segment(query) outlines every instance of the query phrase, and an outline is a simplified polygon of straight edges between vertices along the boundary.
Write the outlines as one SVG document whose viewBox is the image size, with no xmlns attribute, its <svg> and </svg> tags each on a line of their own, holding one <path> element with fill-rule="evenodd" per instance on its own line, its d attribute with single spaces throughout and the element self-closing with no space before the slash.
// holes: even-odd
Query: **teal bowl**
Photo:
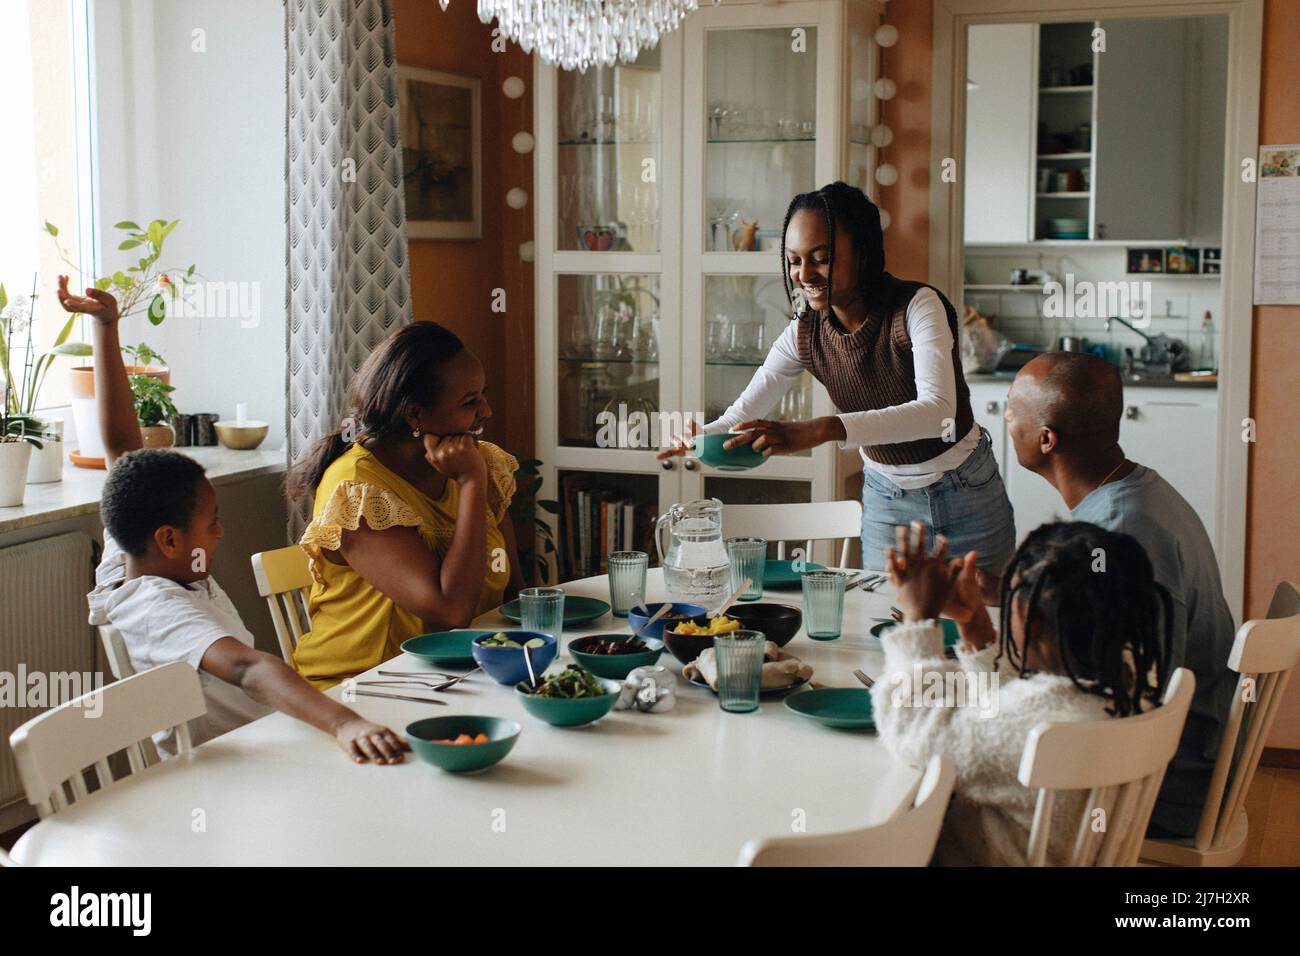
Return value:
<svg viewBox="0 0 1300 956">
<path fill-rule="evenodd" d="M 737 471 L 753 469 L 764 463 L 766 459 L 761 453 L 753 450 L 749 444 L 741 445 L 731 449 L 724 449 L 722 445 L 736 435 L 729 433 L 695 436 L 692 440 L 697 458 L 705 464 L 722 471 Z"/>
<path fill-rule="evenodd" d="M 464 773 L 481 770 L 500 762 L 514 746 L 521 732 L 520 724 L 512 720 L 497 717 L 466 715 L 453 715 L 426 718 L 410 723 L 405 729 L 405 736 L 413 751 L 421 759 L 447 772 Z M 476 734 L 485 733 L 489 738 L 489 743 L 458 745 L 433 742 L 439 740 L 453 739 L 460 733 Z"/>
<path fill-rule="evenodd" d="M 539 697 L 527 692 L 524 684 L 516 685 L 516 694 L 521 700 L 525 709 L 533 716 L 555 727 L 574 727 L 592 723 L 606 715 L 618 700 L 622 689 L 621 682 L 612 679 L 598 678 L 606 693 L 599 697 L 575 698 L 571 699 Z"/>
<path fill-rule="evenodd" d="M 599 678 L 622 680 L 636 667 L 655 664 L 663 652 L 665 646 L 663 641 L 650 638 L 639 638 L 649 650 L 642 652 L 611 655 L 587 653 L 583 648 L 589 648 L 597 641 L 605 639 L 629 640 L 630 634 L 603 634 L 576 638 L 569 642 L 568 651 L 576 663 Z"/>
</svg>

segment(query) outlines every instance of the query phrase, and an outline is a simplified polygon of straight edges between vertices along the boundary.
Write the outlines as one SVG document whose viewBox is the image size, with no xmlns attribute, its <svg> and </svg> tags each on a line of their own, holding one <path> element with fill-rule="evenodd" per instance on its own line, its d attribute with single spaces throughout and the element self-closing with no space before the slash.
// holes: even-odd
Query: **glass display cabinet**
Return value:
<svg viewBox="0 0 1300 956">
<path fill-rule="evenodd" d="M 797 0 L 777 5 L 743 2 L 705 6 L 634 62 L 580 73 L 535 66 L 537 267 L 537 448 L 547 489 L 560 503 L 556 532 L 559 580 L 603 572 L 608 551 L 632 546 L 654 555 L 653 518 L 676 502 L 714 495 L 726 503 L 816 501 L 835 497 L 837 456 L 832 446 L 769 461 L 750 472 L 721 472 L 690 458 L 655 462 L 655 452 L 691 418 L 711 422 L 737 398 L 791 318 L 778 256 L 785 209 L 792 196 L 840 178 L 867 190 L 875 156 L 869 141 L 877 51 L 870 38 L 881 16 L 874 0 Z M 765 417 L 798 420 L 833 412 L 824 390 L 807 375 Z"/>
</svg>

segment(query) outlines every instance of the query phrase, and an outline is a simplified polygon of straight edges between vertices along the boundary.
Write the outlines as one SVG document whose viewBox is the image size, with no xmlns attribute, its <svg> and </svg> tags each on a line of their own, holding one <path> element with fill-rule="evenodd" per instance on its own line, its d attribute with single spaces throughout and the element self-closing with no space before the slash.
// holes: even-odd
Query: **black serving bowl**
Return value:
<svg viewBox="0 0 1300 956">
<path fill-rule="evenodd" d="M 802 623 L 802 613 L 799 607 L 776 603 L 760 603 L 749 604 L 735 603 L 727 612 L 727 616 L 738 620 L 743 628 L 762 632 L 766 638 L 779 646 L 783 646 L 790 642 L 798 632 Z"/>
</svg>

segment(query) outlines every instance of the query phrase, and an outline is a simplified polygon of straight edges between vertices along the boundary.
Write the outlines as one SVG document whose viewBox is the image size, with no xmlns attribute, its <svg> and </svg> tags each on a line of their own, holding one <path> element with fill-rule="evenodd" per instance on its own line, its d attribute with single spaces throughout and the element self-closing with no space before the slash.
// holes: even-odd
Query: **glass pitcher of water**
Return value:
<svg viewBox="0 0 1300 956">
<path fill-rule="evenodd" d="M 722 502 L 717 499 L 702 499 L 675 505 L 657 520 L 655 540 L 667 590 L 671 601 L 700 604 L 711 610 L 719 606 L 729 591 L 729 565 L 722 535 Z"/>
</svg>

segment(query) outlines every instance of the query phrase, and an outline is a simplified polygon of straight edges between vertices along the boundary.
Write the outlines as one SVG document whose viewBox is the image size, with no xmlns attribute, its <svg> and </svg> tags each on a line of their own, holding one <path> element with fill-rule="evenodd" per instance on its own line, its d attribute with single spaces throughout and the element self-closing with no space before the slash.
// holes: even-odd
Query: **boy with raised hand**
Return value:
<svg viewBox="0 0 1300 956">
<path fill-rule="evenodd" d="M 103 491 L 104 556 L 96 572 L 96 586 L 88 596 L 91 625 L 111 625 L 121 634 L 136 671 L 182 659 L 198 671 L 208 713 L 190 723 L 191 738 L 196 745 L 277 709 L 333 735 L 341 749 L 356 762 L 401 763 L 407 744 L 391 730 L 371 722 L 319 692 L 280 659 L 255 649 L 253 638 L 225 593 L 208 573 L 222 534 L 215 491 L 198 462 L 170 449 L 143 449 L 129 383 L 120 351 L 117 302 L 111 294 L 88 287 L 83 297 L 69 294 L 67 276 L 60 276 L 58 297 L 65 311 L 87 315 L 93 324 L 95 383 L 101 433 L 110 470 Z M 154 737 L 161 752 L 175 754 L 175 737 L 169 730 Z"/>
</svg>

